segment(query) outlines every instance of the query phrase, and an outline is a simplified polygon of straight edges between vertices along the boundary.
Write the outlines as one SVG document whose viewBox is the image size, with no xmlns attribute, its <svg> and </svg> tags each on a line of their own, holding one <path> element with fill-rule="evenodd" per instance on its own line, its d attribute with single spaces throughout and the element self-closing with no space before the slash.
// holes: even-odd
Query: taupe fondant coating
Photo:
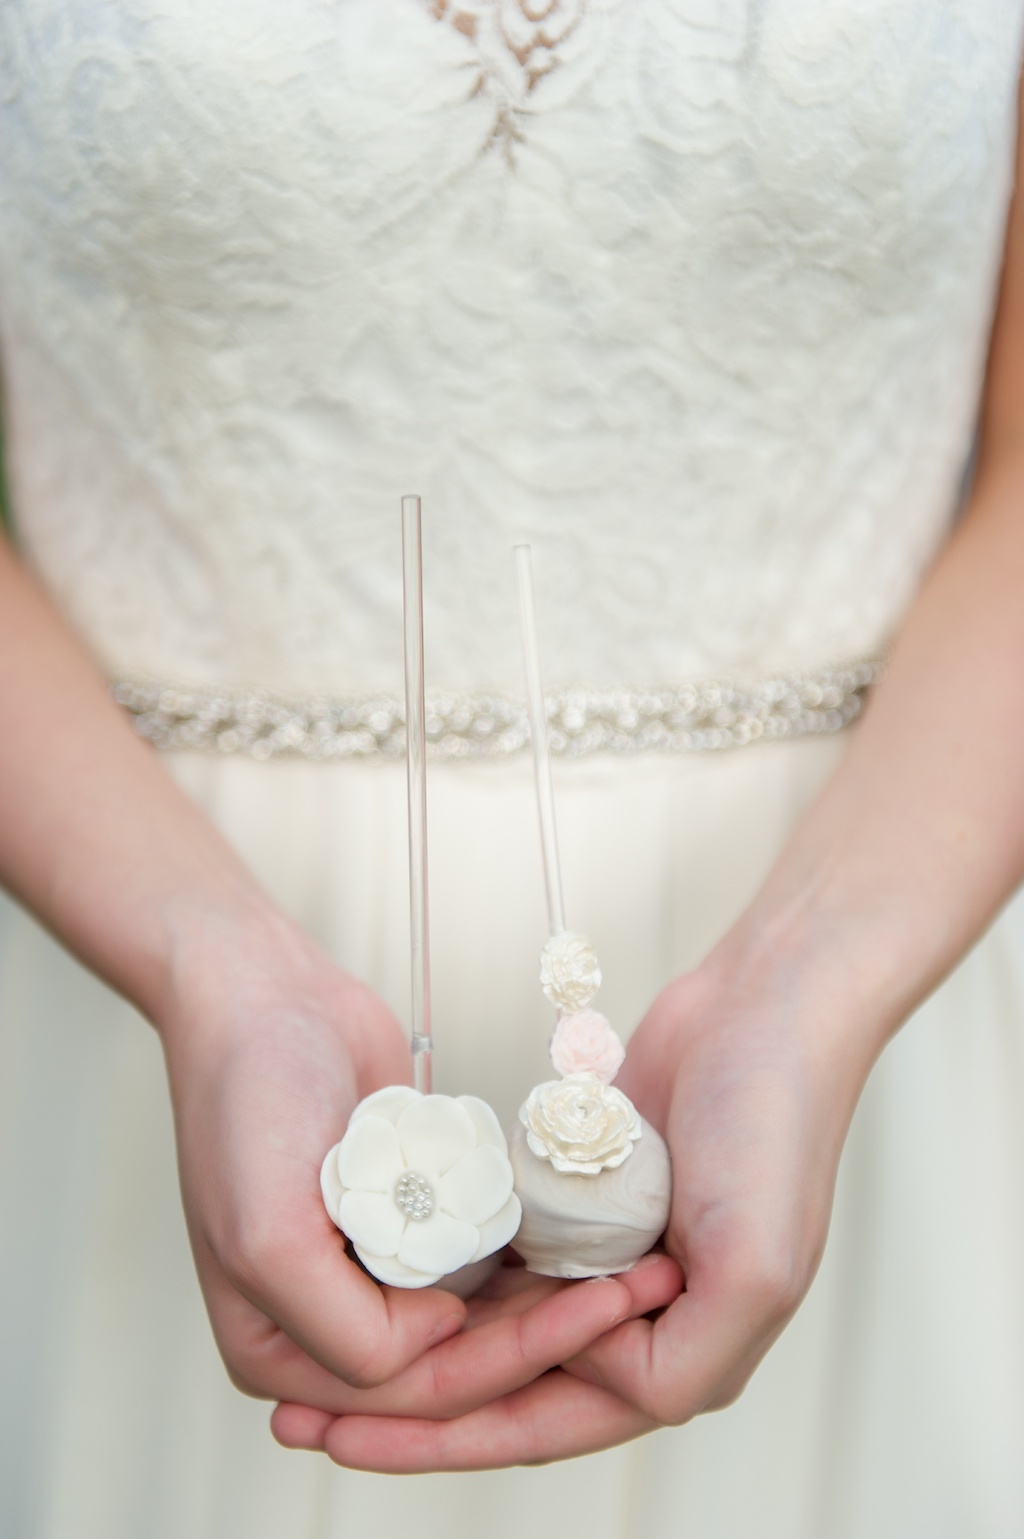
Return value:
<svg viewBox="0 0 1024 1539">
<path fill-rule="evenodd" d="M 524 1126 L 517 1121 L 508 1134 L 509 1154 L 524 1215 L 513 1245 L 532 1272 L 576 1280 L 625 1270 L 655 1245 L 667 1225 L 671 1195 L 671 1170 L 668 1149 L 657 1131 L 641 1118 L 643 1131 L 630 1156 L 620 1166 L 591 1175 L 560 1173 L 529 1149 Z"/>
</svg>

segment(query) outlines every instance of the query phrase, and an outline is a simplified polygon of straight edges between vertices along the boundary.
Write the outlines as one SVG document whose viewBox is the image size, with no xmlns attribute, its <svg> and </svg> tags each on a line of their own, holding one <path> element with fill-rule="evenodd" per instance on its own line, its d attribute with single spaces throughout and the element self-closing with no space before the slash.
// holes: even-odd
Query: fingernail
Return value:
<svg viewBox="0 0 1024 1539">
<path fill-rule="evenodd" d="M 451 1337 L 461 1329 L 463 1322 L 463 1315 L 455 1314 L 446 1317 L 435 1327 L 428 1340 L 428 1346 L 432 1347 Z"/>
<path fill-rule="evenodd" d="M 649 1268 L 660 1263 L 663 1258 L 662 1253 L 648 1253 L 633 1264 L 627 1271 L 635 1273 Z"/>
<path fill-rule="evenodd" d="M 605 1329 L 610 1330 L 627 1320 L 631 1312 L 632 1304 L 628 1291 L 622 1283 L 616 1276 L 608 1275 L 587 1279 L 589 1284 L 616 1284 L 619 1295 L 614 1310 L 607 1322 Z"/>
</svg>

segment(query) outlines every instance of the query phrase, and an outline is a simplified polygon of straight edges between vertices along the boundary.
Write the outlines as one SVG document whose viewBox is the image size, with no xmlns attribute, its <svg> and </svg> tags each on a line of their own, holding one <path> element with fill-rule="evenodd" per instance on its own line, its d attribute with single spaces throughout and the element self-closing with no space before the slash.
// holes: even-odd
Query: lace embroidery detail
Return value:
<svg viewBox="0 0 1024 1539">
<path fill-rule="evenodd" d="M 720 680 L 633 689 L 570 688 L 547 696 L 551 753 L 571 758 L 607 753 L 717 751 L 758 742 L 841 731 L 860 714 L 867 690 L 881 677 L 882 662 L 870 660 L 848 666 L 742 683 Z M 405 752 L 404 703 L 392 696 L 347 700 L 288 700 L 258 691 L 214 691 L 127 680 L 112 684 L 113 698 L 127 710 L 138 733 L 160 749 L 195 749 L 247 754 L 258 759 L 294 754 L 314 759 L 401 758 Z M 437 759 L 508 758 L 524 750 L 531 740 L 528 713 L 522 703 L 504 697 L 429 695 L 426 722 L 428 756 Z"/>
<path fill-rule="evenodd" d="M 536 86 L 564 63 L 564 47 L 580 27 L 587 9 L 587 0 L 466 0 L 424 0 L 434 17 L 449 24 L 472 43 L 476 52 L 475 77 L 470 95 L 486 94 L 494 100 L 496 117 L 489 145 L 500 144 L 511 160 L 515 144 L 523 140 L 521 122 Z"/>
<path fill-rule="evenodd" d="M 203 5 L 194 0 L 0 0 L 0 320 L 10 491 L 22 548 L 110 677 L 256 681 L 281 699 L 394 693 L 401 683 L 398 496 L 423 495 L 429 677 L 452 693 L 517 697 L 521 671 L 509 546 L 533 543 L 548 665 L 557 678 L 613 681 L 762 676 L 883 652 L 947 531 L 976 413 L 1012 171 L 1022 0 L 586 0 L 540 15 L 541 1 L 396 0 Z M 520 134 L 511 157 L 491 146 L 504 101 Z"/>
</svg>

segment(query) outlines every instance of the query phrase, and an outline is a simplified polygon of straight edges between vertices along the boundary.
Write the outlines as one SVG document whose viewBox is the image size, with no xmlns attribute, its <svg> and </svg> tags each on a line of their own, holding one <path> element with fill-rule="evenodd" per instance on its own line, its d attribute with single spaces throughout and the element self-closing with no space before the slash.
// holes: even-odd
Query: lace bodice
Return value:
<svg viewBox="0 0 1024 1539">
<path fill-rule="evenodd" d="M 519 678 L 510 543 L 533 541 L 550 675 L 604 683 L 819 665 L 884 646 L 948 526 L 971 439 L 1011 178 L 1022 0 L 414 0 L 4 0 L 0 16 L 0 292 L 11 476 L 20 539 L 66 610 L 111 671 L 300 691 L 392 688 L 400 678 L 399 494 L 420 491 L 426 516 L 428 666 L 435 686 L 516 688 Z"/>
</svg>

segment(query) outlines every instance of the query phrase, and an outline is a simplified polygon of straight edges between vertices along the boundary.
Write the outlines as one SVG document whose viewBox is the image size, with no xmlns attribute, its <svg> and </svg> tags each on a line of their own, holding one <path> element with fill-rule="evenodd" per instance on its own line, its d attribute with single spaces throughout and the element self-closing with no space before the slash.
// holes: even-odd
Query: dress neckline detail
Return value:
<svg viewBox="0 0 1024 1539">
<path fill-rule="evenodd" d="M 432 17 L 464 36 L 473 49 L 472 81 L 467 100 L 484 94 L 494 98 L 497 110 L 493 132 L 485 149 L 498 146 L 512 159 L 515 145 L 523 140 L 521 115 L 534 109 L 532 99 L 539 84 L 561 68 L 565 61 L 565 48 L 581 29 L 588 9 L 588 0 L 490 0 L 422 0 Z"/>
</svg>

